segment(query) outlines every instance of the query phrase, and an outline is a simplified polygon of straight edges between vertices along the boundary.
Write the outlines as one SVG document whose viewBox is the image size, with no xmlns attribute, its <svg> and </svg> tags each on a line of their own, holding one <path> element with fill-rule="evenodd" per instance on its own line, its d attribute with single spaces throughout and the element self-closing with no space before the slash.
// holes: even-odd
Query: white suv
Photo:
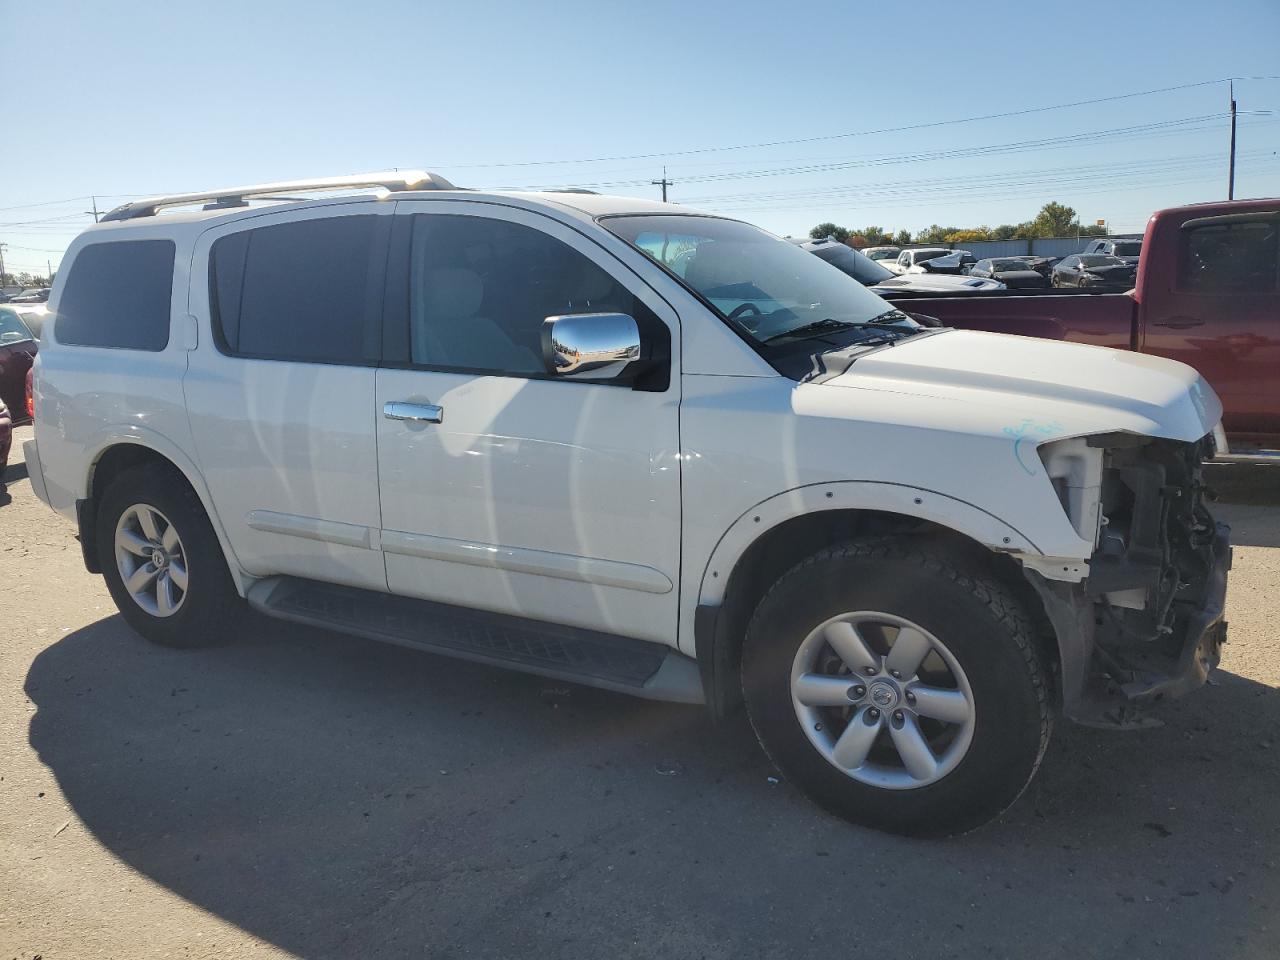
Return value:
<svg viewBox="0 0 1280 960">
<path fill-rule="evenodd" d="M 41 499 L 78 523 L 86 566 L 103 575 L 125 619 L 149 640 L 188 647 L 232 637 L 245 610 L 643 696 L 708 704 L 718 717 L 743 703 L 772 760 L 813 800 L 851 820 L 905 833 L 957 832 L 987 821 L 1015 800 L 1039 764 L 1055 716 L 1125 726 L 1131 705 L 1194 688 L 1218 660 L 1229 545 L 1203 503 L 1200 468 L 1222 408 L 1195 371 L 1176 362 L 1082 345 L 920 326 L 817 257 L 747 224 L 670 205 L 582 193 L 486 193 L 458 190 L 434 175 L 405 173 L 234 189 L 129 203 L 74 240 L 58 275 L 36 373 L 36 439 L 25 445 L 31 480 Z M 331 195 L 305 201 L 256 202 L 310 190 Z"/>
</svg>

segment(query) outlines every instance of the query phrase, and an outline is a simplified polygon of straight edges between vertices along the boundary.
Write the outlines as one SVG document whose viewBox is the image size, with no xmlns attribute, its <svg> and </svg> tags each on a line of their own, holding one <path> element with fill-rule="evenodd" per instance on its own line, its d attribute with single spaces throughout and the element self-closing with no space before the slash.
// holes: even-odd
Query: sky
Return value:
<svg viewBox="0 0 1280 960">
<path fill-rule="evenodd" d="M 1280 196 L 1280 0 L 1181 0 L 995 5 L 944 2 L 768 3 L 751 0 L 519 3 L 502 0 L 435 2 L 85 2 L 0 1 L 0 71 L 6 147 L 0 148 L 0 232 L 8 270 L 41 272 L 91 220 L 91 195 L 102 210 L 137 196 L 394 168 L 427 168 L 464 187 L 503 188 L 579 185 L 609 193 L 656 198 L 665 166 L 674 202 L 751 221 L 782 235 L 803 235 L 818 222 L 917 230 L 934 223 L 962 226 L 1024 222 L 1050 199 L 1074 206 L 1086 224 L 1104 218 L 1115 232 L 1140 231 L 1149 213 L 1163 206 L 1226 197 L 1229 95 L 1224 77 L 1274 77 L 1240 80 L 1236 196 Z M 1104 98 L 1119 98 L 1048 111 L 1039 108 Z"/>
</svg>

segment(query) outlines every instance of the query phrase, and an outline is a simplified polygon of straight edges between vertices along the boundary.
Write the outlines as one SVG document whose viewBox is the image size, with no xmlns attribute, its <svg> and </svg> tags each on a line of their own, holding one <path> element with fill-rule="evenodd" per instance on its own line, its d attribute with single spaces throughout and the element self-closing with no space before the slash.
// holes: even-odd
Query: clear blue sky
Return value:
<svg viewBox="0 0 1280 960">
<path fill-rule="evenodd" d="M 1024 109 L 1233 76 L 1280 75 L 1280 1 L 1271 0 L 979 4 L 947 2 L 769 3 L 741 0 L 522 3 L 478 0 L 457 3 L 191 2 L 0 2 L 5 147 L 0 153 L 0 237 L 17 269 L 42 268 L 88 220 L 85 200 L 14 209 L 21 205 L 99 194 L 105 207 L 134 195 L 394 167 L 427 167 L 469 187 L 612 183 L 601 191 L 653 197 L 665 161 L 676 201 L 753 220 L 781 234 L 802 234 L 819 221 L 901 228 L 1019 222 L 1050 198 L 1075 206 L 1086 223 L 1104 217 L 1118 230 L 1137 230 L 1158 206 L 1225 196 L 1226 85 L 1205 86 L 1109 103 L 909 131 L 834 138 L 842 134 Z M 1237 196 L 1280 196 L 1280 80 L 1237 83 L 1241 111 Z M 1025 143 L 1135 127 L 1129 133 L 1067 144 Z M 811 138 L 811 142 L 698 154 L 688 150 Z M 937 152 L 1024 143 L 997 153 L 929 158 Z M 654 155 L 598 162 L 516 164 Z"/>
</svg>

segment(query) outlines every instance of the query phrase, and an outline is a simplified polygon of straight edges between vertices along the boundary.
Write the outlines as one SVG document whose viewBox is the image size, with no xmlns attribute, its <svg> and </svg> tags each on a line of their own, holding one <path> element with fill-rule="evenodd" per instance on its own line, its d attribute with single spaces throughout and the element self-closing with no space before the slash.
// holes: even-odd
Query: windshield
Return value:
<svg viewBox="0 0 1280 960">
<path fill-rule="evenodd" d="M 607 229 L 667 268 L 713 307 L 728 322 L 759 345 L 838 334 L 841 330 L 881 338 L 887 333 L 915 333 L 920 328 L 906 316 L 897 312 L 851 277 L 795 245 L 745 223 L 708 217 L 679 215 L 640 215 L 602 218 L 601 222 Z"/>
<path fill-rule="evenodd" d="M 896 260 L 900 251 L 896 248 L 873 248 L 865 251 L 865 256 L 875 261 L 888 260 Z"/>
<path fill-rule="evenodd" d="M 1027 261 L 1021 260 L 1012 259 L 1008 260 L 1003 260 L 993 261 L 993 269 L 1000 271 L 1025 271 L 1030 269 L 1030 265 Z"/>
<path fill-rule="evenodd" d="M 14 310 L 0 310 L 0 345 L 33 340 L 33 336 Z"/>
<path fill-rule="evenodd" d="M 1090 255 L 1086 256 L 1081 256 L 1080 261 L 1082 265 L 1088 267 L 1111 266 L 1127 266 L 1125 262 L 1114 256 L 1108 255 Z"/>
<path fill-rule="evenodd" d="M 1118 242 L 1114 244 L 1113 249 L 1114 254 L 1121 257 L 1130 256 L 1139 256 L 1141 249 L 1141 241 L 1131 241 L 1129 242 Z"/>
</svg>

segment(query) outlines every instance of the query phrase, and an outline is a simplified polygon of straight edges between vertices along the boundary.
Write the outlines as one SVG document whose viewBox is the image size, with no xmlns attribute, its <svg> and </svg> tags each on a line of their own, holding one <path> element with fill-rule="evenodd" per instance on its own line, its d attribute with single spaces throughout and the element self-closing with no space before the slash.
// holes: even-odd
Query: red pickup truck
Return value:
<svg viewBox="0 0 1280 960">
<path fill-rule="evenodd" d="M 1125 293 L 1007 291 L 973 292 L 951 297 L 923 294 L 890 298 L 900 308 L 938 318 L 947 326 L 1068 340 L 1154 354 L 1185 362 L 1200 371 L 1218 393 L 1224 405 L 1224 426 L 1233 454 L 1253 455 L 1280 450 L 1280 198 L 1198 204 L 1157 211 L 1147 224 L 1135 289 Z"/>
</svg>

